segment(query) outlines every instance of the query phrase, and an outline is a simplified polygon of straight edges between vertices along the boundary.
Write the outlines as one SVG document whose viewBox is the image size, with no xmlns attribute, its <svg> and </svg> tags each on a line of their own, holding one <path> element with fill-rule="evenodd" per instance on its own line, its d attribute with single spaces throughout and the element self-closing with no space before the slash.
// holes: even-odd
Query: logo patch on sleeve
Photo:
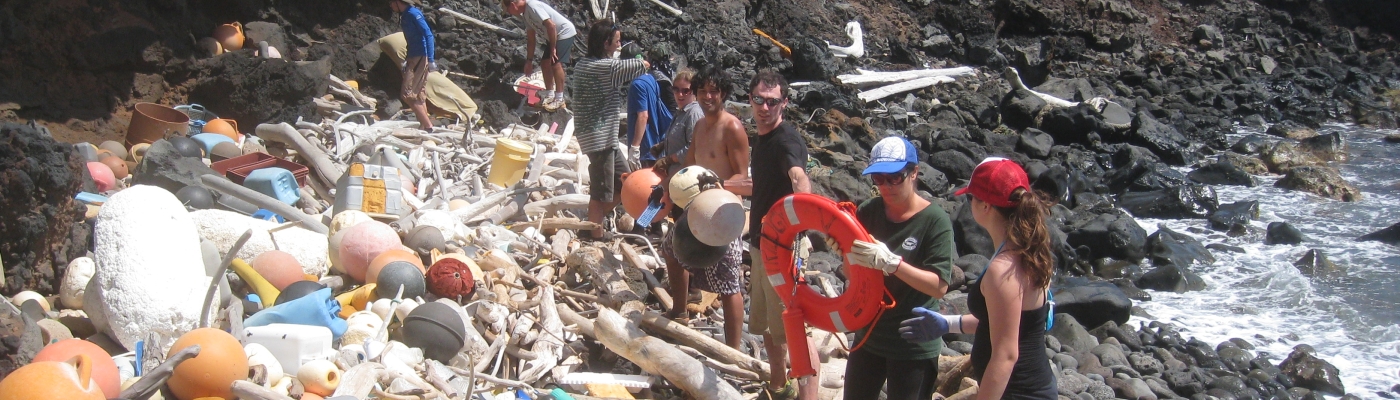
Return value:
<svg viewBox="0 0 1400 400">
<path fill-rule="evenodd" d="M 917 239 L 911 237 L 902 242 L 902 248 L 907 251 L 912 251 L 917 247 L 918 241 Z"/>
</svg>

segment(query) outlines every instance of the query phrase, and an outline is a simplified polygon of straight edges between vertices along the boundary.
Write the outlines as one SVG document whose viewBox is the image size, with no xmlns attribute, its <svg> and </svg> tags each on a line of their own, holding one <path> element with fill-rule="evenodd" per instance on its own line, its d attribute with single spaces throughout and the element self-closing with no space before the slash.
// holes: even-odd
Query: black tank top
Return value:
<svg viewBox="0 0 1400 400">
<path fill-rule="evenodd" d="M 1058 394 L 1055 379 L 1046 354 L 1045 331 L 1049 306 L 1048 302 L 1036 309 L 1021 312 L 1018 336 L 1019 356 L 1015 363 L 1002 398 L 1007 399 L 1058 399 Z M 970 284 L 968 294 L 968 306 L 970 313 L 981 321 L 979 328 L 975 334 L 971 358 L 973 377 L 980 382 L 989 363 L 992 353 L 992 344 L 988 327 L 988 314 L 986 300 L 980 288 L 980 277 L 977 282 Z"/>
</svg>

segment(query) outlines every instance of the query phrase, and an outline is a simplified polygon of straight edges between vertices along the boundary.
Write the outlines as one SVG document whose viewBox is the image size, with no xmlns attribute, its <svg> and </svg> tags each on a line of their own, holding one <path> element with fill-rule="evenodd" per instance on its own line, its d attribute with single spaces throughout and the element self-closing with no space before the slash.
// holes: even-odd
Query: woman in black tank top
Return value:
<svg viewBox="0 0 1400 400">
<path fill-rule="evenodd" d="M 987 158 L 974 171 L 969 186 L 958 191 L 955 195 L 972 194 L 968 200 L 975 220 L 987 231 L 997 248 L 985 273 L 969 287 L 968 304 L 971 315 L 944 316 L 931 312 L 916 312 L 920 317 L 904 321 L 901 332 L 906 339 L 937 337 L 947 332 L 971 333 L 975 335 L 971 357 L 973 377 L 979 380 L 978 399 L 1057 399 L 1057 391 L 1054 375 L 1046 356 L 1044 340 L 1049 309 L 1046 298 L 1053 266 L 1048 233 L 1044 220 L 1047 210 L 1047 197 L 1032 190 L 1023 169 L 1013 161 L 999 158 Z"/>
</svg>

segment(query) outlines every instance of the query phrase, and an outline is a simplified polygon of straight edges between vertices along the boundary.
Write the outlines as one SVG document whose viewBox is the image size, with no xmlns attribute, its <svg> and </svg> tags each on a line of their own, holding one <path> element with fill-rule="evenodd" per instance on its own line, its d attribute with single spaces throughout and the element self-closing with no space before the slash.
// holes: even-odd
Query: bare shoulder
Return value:
<svg viewBox="0 0 1400 400">
<path fill-rule="evenodd" d="M 1008 285 L 1013 285 L 1018 292 L 1021 275 L 1019 271 L 1015 266 L 1019 260 L 1019 257 L 1013 254 L 1007 254 L 1003 253 L 997 255 L 992 259 L 983 275 L 982 280 L 983 284 L 992 287 L 1004 287 Z"/>
</svg>

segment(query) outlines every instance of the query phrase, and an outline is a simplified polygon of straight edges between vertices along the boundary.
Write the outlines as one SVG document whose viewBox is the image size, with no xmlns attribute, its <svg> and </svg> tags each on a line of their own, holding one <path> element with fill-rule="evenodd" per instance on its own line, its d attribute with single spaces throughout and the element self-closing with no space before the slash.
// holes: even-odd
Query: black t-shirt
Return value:
<svg viewBox="0 0 1400 400">
<path fill-rule="evenodd" d="M 761 220 L 775 203 L 785 196 L 795 192 L 787 172 L 793 167 L 801 167 L 805 172 L 808 153 L 805 138 L 788 122 L 784 122 L 767 135 L 758 135 L 752 146 L 751 161 L 751 171 L 753 184 L 749 230 L 752 245 L 756 247 L 760 245 L 762 226 Z"/>
</svg>

